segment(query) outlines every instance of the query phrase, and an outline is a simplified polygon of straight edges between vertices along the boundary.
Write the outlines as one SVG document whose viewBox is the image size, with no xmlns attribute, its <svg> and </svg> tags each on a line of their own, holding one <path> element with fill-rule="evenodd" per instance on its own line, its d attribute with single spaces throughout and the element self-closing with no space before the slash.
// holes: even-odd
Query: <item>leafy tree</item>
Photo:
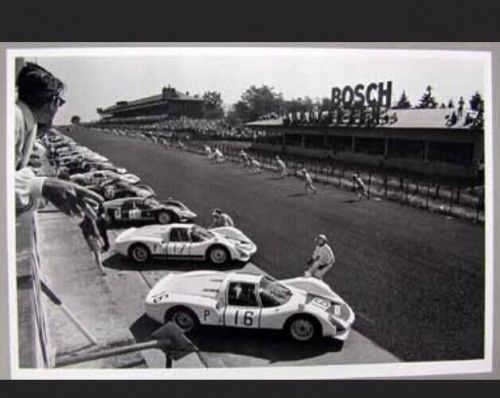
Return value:
<svg viewBox="0 0 500 398">
<path fill-rule="evenodd" d="M 71 119 L 71 123 L 75 125 L 79 124 L 81 119 L 80 116 L 77 115 L 73 115 Z"/>
<path fill-rule="evenodd" d="M 394 108 L 397 109 L 407 109 L 411 108 L 411 104 L 409 101 L 405 91 L 403 91 L 401 96 L 396 105 Z"/>
<path fill-rule="evenodd" d="M 208 91 L 203 94 L 202 98 L 204 101 L 204 116 L 209 119 L 218 119 L 224 117 L 223 102 L 220 93 L 215 91 Z"/>
<path fill-rule="evenodd" d="M 427 87 L 425 92 L 420 100 L 419 104 L 416 108 L 423 109 L 429 109 L 429 108 L 433 109 L 437 108 L 438 104 L 432 93 L 433 88 L 429 85 Z"/>
<path fill-rule="evenodd" d="M 448 108 L 455 108 L 454 103 L 452 99 L 450 99 L 448 103 Z"/>
<path fill-rule="evenodd" d="M 244 121 L 249 121 L 258 119 L 259 116 L 273 112 L 280 113 L 283 108 L 284 101 L 281 93 L 275 93 L 274 88 L 266 85 L 259 87 L 253 85 L 243 93 L 241 97 L 241 100 L 236 103 L 233 109 L 237 117 Z"/>
</svg>

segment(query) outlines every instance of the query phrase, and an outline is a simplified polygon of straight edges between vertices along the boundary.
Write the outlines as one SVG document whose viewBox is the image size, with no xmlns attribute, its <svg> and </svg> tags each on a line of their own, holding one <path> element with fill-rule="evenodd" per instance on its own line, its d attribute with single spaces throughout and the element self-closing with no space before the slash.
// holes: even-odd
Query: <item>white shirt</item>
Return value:
<svg viewBox="0 0 500 398">
<path fill-rule="evenodd" d="M 332 264 L 335 262 L 335 258 L 332 250 L 329 245 L 325 243 L 321 246 L 317 245 L 315 248 L 313 255 L 313 260 L 318 261 L 322 264 Z"/>
<path fill-rule="evenodd" d="M 305 172 L 304 175 L 305 179 L 307 183 L 312 184 L 312 182 L 313 182 L 311 177 L 308 172 Z"/>
<path fill-rule="evenodd" d="M 287 168 L 286 167 L 285 163 L 280 159 L 278 159 L 277 162 L 278 166 L 283 169 Z"/>
<path fill-rule="evenodd" d="M 16 164 L 15 181 L 15 194 L 16 212 L 23 212 L 29 210 L 38 203 L 42 193 L 42 187 L 46 177 L 37 177 L 31 168 L 27 167 L 35 142 L 37 127 L 32 113 L 27 105 L 21 102 L 17 102 L 15 112 L 15 160 Z"/>
</svg>

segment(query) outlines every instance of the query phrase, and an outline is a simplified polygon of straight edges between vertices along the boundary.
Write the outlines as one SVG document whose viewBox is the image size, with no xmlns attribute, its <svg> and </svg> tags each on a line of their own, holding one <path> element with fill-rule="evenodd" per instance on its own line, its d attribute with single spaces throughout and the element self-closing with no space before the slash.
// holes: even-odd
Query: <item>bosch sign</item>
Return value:
<svg viewBox="0 0 500 398">
<path fill-rule="evenodd" d="M 357 84 L 354 88 L 350 86 L 346 86 L 342 89 L 335 87 L 332 88 L 332 107 L 337 108 L 342 105 L 345 108 L 362 105 L 362 106 L 383 107 L 385 106 L 390 107 L 391 103 L 392 87 L 392 80 L 385 83 L 371 83 L 366 86 L 363 84 Z"/>
</svg>

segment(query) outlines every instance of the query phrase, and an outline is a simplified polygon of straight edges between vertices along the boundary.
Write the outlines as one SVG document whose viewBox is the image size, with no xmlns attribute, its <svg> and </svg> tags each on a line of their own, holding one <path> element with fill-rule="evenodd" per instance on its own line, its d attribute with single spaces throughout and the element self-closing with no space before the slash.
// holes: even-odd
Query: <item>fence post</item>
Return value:
<svg viewBox="0 0 500 398">
<path fill-rule="evenodd" d="M 460 203 L 460 197 L 461 185 L 459 184 L 457 188 L 456 204 L 459 205 Z"/>
<path fill-rule="evenodd" d="M 344 177 L 345 171 L 344 165 L 342 168 L 342 172 L 340 176 L 339 177 L 339 188 L 342 188 L 342 181 Z"/>
<path fill-rule="evenodd" d="M 372 175 L 370 170 L 369 174 L 368 185 L 368 195 L 370 195 L 371 191 L 371 183 Z"/>
</svg>

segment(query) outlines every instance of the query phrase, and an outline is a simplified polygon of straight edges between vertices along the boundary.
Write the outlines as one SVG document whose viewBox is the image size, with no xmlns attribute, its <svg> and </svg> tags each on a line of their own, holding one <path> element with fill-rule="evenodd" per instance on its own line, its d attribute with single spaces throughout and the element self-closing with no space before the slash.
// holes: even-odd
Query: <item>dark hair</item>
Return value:
<svg viewBox="0 0 500 398">
<path fill-rule="evenodd" d="M 19 99 L 31 107 L 39 108 L 45 104 L 52 101 L 54 97 L 59 96 L 64 87 L 63 82 L 57 78 L 51 73 L 42 67 L 36 64 L 28 62 L 21 70 L 17 79 L 18 93 Z"/>
</svg>

